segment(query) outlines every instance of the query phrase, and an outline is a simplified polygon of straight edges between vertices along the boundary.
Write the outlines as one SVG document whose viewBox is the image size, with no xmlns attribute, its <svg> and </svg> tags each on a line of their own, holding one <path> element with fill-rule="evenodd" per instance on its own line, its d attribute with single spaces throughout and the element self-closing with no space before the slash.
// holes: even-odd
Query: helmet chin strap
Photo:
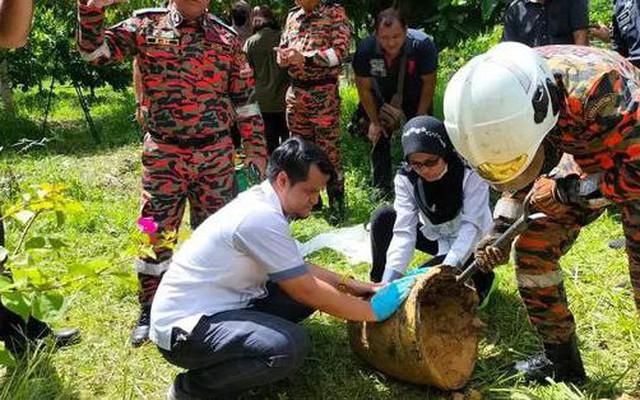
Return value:
<svg viewBox="0 0 640 400">
<path fill-rule="evenodd" d="M 490 184 L 496 191 L 514 193 L 526 187 L 540 176 L 545 159 L 545 155 L 544 144 L 541 144 L 535 154 L 534 159 L 524 171 L 517 177 L 511 181 L 503 184 Z"/>
</svg>

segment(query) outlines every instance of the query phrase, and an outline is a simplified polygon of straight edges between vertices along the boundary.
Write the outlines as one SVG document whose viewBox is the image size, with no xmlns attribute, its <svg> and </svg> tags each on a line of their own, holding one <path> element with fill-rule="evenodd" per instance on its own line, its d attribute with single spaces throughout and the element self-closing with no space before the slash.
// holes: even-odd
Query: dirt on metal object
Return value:
<svg viewBox="0 0 640 400">
<path fill-rule="evenodd" d="M 401 380 L 417 384 L 434 386 L 446 390 L 455 390 L 464 387 L 471 377 L 477 357 L 477 350 L 482 323 L 476 314 L 478 299 L 474 289 L 456 281 L 455 271 L 450 267 L 443 266 L 432 268 L 428 273 L 418 276 L 416 282 L 403 306 L 388 320 L 382 323 L 362 322 L 349 322 L 348 327 L 349 340 L 355 353 L 366 362 L 382 372 Z"/>
</svg>

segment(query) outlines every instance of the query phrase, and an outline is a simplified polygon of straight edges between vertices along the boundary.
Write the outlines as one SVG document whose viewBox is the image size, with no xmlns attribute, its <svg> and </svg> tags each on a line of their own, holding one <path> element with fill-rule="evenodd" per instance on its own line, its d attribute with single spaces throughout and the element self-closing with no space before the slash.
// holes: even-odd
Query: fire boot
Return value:
<svg viewBox="0 0 640 400">
<path fill-rule="evenodd" d="M 139 295 L 140 305 L 140 314 L 137 322 L 131 333 L 130 342 L 132 347 L 138 347 L 147 342 L 149 338 L 151 305 L 159 284 L 161 281 L 161 276 L 154 276 L 143 274 L 138 274 L 138 278 L 140 283 L 140 291 Z"/>
<path fill-rule="evenodd" d="M 577 343 L 577 338 L 574 333 L 567 342 L 559 343 L 544 343 L 544 351 L 535 355 L 524 361 L 516 362 L 515 367 L 516 371 L 525 374 L 527 382 L 548 383 L 545 378 L 549 377 L 556 382 L 567 382 L 577 384 L 583 383 L 586 379 L 586 375 Z"/>
</svg>

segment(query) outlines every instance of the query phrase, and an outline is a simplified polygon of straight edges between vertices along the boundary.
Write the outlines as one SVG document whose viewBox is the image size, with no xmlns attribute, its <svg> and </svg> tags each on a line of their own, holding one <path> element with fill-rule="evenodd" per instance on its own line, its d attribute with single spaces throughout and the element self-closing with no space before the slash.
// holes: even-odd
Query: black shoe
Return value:
<svg viewBox="0 0 640 400">
<path fill-rule="evenodd" d="M 577 384 L 581 384 L 585 382 L 587 378 L 577 344 L 577 338 L 574 334 L 568 341 L 560 344 L 544 343 L 545 351 L 537 354 L 524 361 L 514 363 L 516 372 L 524 373 L 527 382 L 535 382 L 543 384 L 548 383 L 547 378 L 551 378 L 556 382 L 565 382 Z"/>
<path fill-rule="evenodd" d="M 73 328 L 69 328 L 71 329 L 66 329 L 60 330 L 53 332 L 52 336 L 55 346 L 59 348 L 64 347 L 70 346 L 76 344 L 80 341 L 80 330 Z"/>
<path fill-rule="evenodd" d="M 133 329 L 131 333 L 130 339 L 130 343 L 132 347 L 139 347 L 144 344 L 149 340 L 150 320 L 150 312 L 151 304 L 142 304 L 139 318 L 136 325 Z"/>
</svg>

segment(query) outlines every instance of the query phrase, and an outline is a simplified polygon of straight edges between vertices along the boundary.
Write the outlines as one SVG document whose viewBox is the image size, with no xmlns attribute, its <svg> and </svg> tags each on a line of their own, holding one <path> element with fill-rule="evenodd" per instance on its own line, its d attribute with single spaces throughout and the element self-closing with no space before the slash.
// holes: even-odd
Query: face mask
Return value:
<svg viewBox="0 0 640 400">
<path fill-rule="evenodd" d="M 442 178 L 448 171 L 448 164 L 445 164 L 445 166 L 442 172 L 435 180 L 436 181 L 442 179 Z"/>
</svg>

